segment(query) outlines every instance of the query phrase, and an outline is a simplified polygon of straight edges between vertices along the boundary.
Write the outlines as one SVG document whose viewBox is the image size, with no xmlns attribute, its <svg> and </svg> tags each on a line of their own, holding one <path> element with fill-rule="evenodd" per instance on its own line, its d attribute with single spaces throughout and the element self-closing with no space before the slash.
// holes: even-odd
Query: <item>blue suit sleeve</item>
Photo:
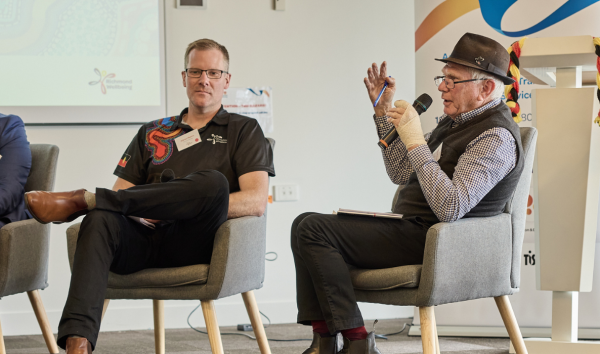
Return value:
<svg viewBox="0 0 600 354">
<path fill-rule="evenodd" d="M 22 207 L 24 194 L 24 187 L 28 177 L 32 162 L 31 153 L 25 130 L 23 121 L 18 117 L 13 115 L 7 116 L 0 115 L 0 217 L 8 214 Z"/>
</svg>

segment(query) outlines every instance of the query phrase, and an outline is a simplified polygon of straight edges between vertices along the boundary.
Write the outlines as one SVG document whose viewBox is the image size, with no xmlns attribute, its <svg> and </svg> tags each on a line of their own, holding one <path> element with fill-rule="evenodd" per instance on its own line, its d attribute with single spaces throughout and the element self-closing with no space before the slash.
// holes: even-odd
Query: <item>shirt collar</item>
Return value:
<svg viewBox="0 0 600 354">
<path fill-rule="evenodd" d="M 219 125 L 226 125 L 229 123 L 230 113 L 225 110 L 221 104 L 220 109 L 215 115 L 207 124 L 207 126 L 212 123 Z M 182 122 L 183 116 L 188 113 L 188 106 L 181 111 L 179 117 L 178 115 L 176 121 L 174 124 L 174 129 L 179 128 L 190 128 L 187 124 Z"/>
<path fill-rule="evenodd" d="M 463 124 L 482 113 L 487 110 L 496 106 L 501 102 L 500 97 L 480 107 L 468 112 L 460 114 L 457 116 L 452 125 L 455 126 Z M 448 115 L 444 114 L 441 118 L 440 121 Z"/>
</svg>

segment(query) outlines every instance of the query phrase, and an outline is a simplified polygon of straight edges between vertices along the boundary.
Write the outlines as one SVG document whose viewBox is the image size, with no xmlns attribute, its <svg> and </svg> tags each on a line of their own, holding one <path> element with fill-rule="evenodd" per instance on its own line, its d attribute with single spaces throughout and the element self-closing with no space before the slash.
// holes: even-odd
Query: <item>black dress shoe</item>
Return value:
<svg viewBox="0 0 600 354">
<path fill-rule="evenodd" d="M 309 348 L 305 350 L 302 354 L 337 354 L 337 335 L 329 337 L 322 337 L 317 333 L 313 332 L 313 340 Z"/>
<path fill-rule="evenodd" d="M 381 354 L 375 343 L 375 332 L 373 331 L 368 334 L 367 339 L 360 340 L 350 341 L 344 338 L 344 347 L 341 351 L 345 354 Z"/>
</svg>

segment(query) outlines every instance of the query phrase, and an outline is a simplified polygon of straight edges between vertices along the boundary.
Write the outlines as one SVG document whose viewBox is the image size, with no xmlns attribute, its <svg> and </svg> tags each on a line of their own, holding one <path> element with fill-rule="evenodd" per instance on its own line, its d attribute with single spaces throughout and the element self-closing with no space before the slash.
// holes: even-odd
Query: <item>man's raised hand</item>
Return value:
<svg viewBox="0 0 600 354">
<path fill-rule="evenodd" d="M 376 63 L 373 63 L 371 67 L 367 71 L 367 77 L 363 80 L 368 91 L 372 104 L 375 102 L 386 82 L 389 84 L 383 93 L 377 105 L 374 109 L 377 116 L 384 116 L 390 108 L 396 90 L 395 79 L 387 76 L 387 63 L 384 61 L 379 69 Z"/>
<path fill-rule="evenodd" d="M 388 121 L 394 125 L 402 141 L 408 149 L 409 151 L 420 145 L 426 144 L 423 134 L 419 115 L 415 109 L 410 104 L 410 103 L 404 100 L 399 100 L 393 103 L 395 107 L 390 109 L 387 114 L 389 116 Z"/>
</svg>

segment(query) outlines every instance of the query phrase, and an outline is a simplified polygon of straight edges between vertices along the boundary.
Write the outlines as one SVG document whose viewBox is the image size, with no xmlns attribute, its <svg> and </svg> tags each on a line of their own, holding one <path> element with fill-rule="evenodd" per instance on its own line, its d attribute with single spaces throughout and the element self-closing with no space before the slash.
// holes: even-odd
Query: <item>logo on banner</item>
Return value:
<svg viewBox="0 0 600 354">
<path fill-rule="evenodd" d="M 258 90 L 258 93 L 253 90 L 252 88 L 248 88 L 248 90 L 252 93 L 257 96 L 262 96 L 264 94 L 268 97 L 270 97 L 270 95 L 268 91 L 266 90 Z"/>
<path fill-rule="evenodd" d="M 505 13 L 519 0 L 445 0 L 430 12 L 419 26 L 415 32 L 415 51 L 418 51 L 423 45 L 444 28 L 459 18 L 466 14 L 479 8 L 485 22 L 498 32 L 509 37 L 520 37 L 532 34 L 538 32 L 551 26 L 600 1 L 600 0 L 568 0 L 559 8 L 543 20 L 527 29 L 513 32 L 502 30 L 501 25 Z"/>
<path fill-rule="evenodd" d="M 267 96 L 268 97 L 270 97 L 268 90 L 256 90 L 251 88 L 247 88 L 248 91 L 256 96 L 262 96 L 263 94 Z M 224 93 L 224 97 L 227 98 L 227 90 L 225 90 Z"/>
<path fill-rule="evenodd" d="M 525 264 L 525 266 L 530 265 L 535 265 L 536 261 L 535 260 L 535 254 L 532 254 L 532 253 L 531 249 L 528 254 L 524 254 Z"/>
<path fill-rule="evenodd" d="M 484 19 L 493 29 L 502 34 L 511 37 L 520 37 L 529 35 L 545 29 L 592 5 L 600 0 L 569 0 L 547 17 L 535 25 L 527 29 L 513 32 L 502 30 L 501 25 L 502 20 L 505 14 L 511 6 L 517 2 L 517 0 L 479 0 L 482 15 Z"/>
</svg>

